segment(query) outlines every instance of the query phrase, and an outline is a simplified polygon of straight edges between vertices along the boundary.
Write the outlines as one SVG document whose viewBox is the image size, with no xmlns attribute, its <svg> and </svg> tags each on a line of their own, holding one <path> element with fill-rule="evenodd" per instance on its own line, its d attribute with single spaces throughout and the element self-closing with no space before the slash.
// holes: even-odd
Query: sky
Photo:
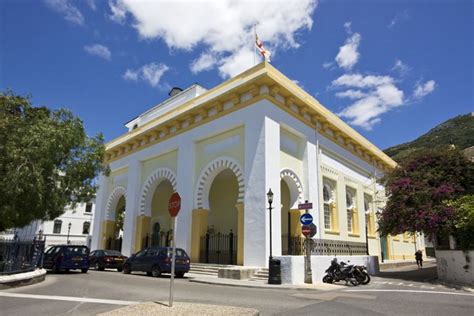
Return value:
<svg viewBox="0 0 474 316">
<path fill-rule="evenodd" d="M 452 117 L 474 111 L 473 80 L 474 2 L 466 0 L 334 1 L 323 0 L 277 1 L 199 1 L 63 0 L 0 0 L 0 91 L 12 90 L 17 94 L 30 95 L 34 105 L 69 109 L 82 119 L 89 135 L 103 133 L 107 142 L 126 132 L 125 123 L 167 98 L 171 86 L 186 88 L 195 82 L 210 89 L 254 65 L 254 25 L 258 35 L 271 55 L 273 65 L 381 149 L 415 139 L 436 125 Z"/>
</svg>

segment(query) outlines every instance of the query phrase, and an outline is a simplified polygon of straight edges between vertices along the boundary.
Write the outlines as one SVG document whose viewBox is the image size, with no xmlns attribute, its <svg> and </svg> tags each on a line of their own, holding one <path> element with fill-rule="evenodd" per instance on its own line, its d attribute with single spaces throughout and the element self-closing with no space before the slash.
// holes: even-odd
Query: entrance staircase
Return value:
<svg viewBox="0 0 474 316">
<path fill-rule="evenodd" d="M 218 277 L 218 273 L 219 269 L 224 268 L 241 267 L 239 266 L 227 265 L 217 264 L 195 263 L 191 263 L 190 269 L 189 273 L 213 277 Z M 268 268 L 262 268 L 249 279 L 251 281 L 260 281 L 268 280 Z"/>
</svg>

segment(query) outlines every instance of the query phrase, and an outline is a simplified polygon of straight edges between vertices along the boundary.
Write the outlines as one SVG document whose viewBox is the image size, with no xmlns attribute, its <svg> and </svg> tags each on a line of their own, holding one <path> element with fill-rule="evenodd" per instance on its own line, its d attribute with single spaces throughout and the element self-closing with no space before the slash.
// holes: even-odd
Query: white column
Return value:
<svg viewBox="0 0 474 316">
<path fill-rule="evenodd" d="M 322 220 L 323 217 L 320 203 L 319 178 L 320 177 L 318 165 L 318 161 L 317 146 L 313 140 L 307 140 L 306 143 L 304 157 L 304 164 L 305 184 L 304 188 L 305 192 L 305 197 L 308 201 L 313 203 L 313 209 L 309 211 L 314 218 L 313 222 L 317 227 L 317 233 L 315 238 L 321 238 Z"/>
<path fill-rule="evenodd" d="M 101 233 L 100 228 L 101 230 L 102 223 L 105 219 L 106 205 L 107 200 L 108 184 L 108 177 L 100 173 L 98 181 L 99 185 L 95 201 L 95 208 L 93 213 L 92 230 L 92 235 L 91 250 L 94 250 L 100 248 L 101 241 L 100 239 Z"/>
<path fill-rule="evenodd" d="M 176 243 L 177 247 L 182 248 L 190 255 L 191 251 L 191 239 L 192 219 L 194 183 L 195 183 L 194 175 L 195 159 L 194 160 L 195 152 L 194 144 L 191 140 L 187 140 L 180 143 L 178 150 L 177 175 L 177 190 L 181 197 L 181 209 L 177 217 L 177 224 Z"/>
<path fill-rule="evenodd" d="M 270 249 L 269 234 L 269 214 L 266 194 L 270 188 L 274 194 L 272 220 L 272 252 L 274 256 L 281 254 L 281 216 L 280 211 L 281 207 L 280 188 L 280 125 L 262 114 L 257 114 L 247 121 L 245 128 L 245 171 L 244 222 L 244 265 L 255 266 L 267 266 Z"/>
<path fill-rule="evenodd" d="M 126 205 L 123 234 L 122 247 L 122 253 L 126 256 L 130 256 L 134 252 L 136 228 L 136 221 L 139 207 L 138 206 L 140 190 L 141 167 L 141 163 L 137 160 L 131 160 L 128 167 L 127 193 L 126 194 Z"/>
</svg>

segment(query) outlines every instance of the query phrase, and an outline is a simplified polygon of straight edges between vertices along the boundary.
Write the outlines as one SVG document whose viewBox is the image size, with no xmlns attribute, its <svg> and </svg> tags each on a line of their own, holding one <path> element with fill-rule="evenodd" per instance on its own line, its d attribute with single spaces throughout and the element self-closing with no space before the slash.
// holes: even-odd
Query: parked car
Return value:
<svg viewBox="0 0 474 316">
<path fill-rule="evenodd" d="M 82 273 L 87 273 L 89 266 L 89 249 L 87 246 L 73 245 L 55 245 L 48 248 L 44 255 L 43 266 L 46 269 L 51 269 L 53 272 L 57 273 L 63 270 L 68 271 L 71 269 L 80 269 Z"/>
<path fill-rule="evenodd" d="M 158 277 L 163 273 L 171 273 L 172 249 L 171 247 L 149 247 L 133 255 L 125 261 L 123 268 L 123 272 L 126 274 L 136 271 L 146 272 L 149 276 Z M 190 259 L 186 252 L 180 248 L 176 248 L 175 275 L 180 278 L 184 276 L 190 270 Z"/>
<path fill-rule="evenodd" d="M 97 270 L 102 271 L 107 268 L 117 269 L 118 272 L 121 272 L 123 269 L 123 264 L 127 258 L 127 257 L 122 254 L 118 251 L 114 250 L 93 250 L 89 256 L 90 266 Z"/>
</svg>

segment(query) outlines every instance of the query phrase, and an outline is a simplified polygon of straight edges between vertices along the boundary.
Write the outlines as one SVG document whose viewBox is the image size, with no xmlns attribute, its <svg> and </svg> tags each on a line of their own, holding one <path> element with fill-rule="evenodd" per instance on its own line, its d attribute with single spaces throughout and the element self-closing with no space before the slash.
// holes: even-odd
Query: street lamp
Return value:
<svg viewBox="0 0 474 316">
<path fill-rule="evenodd" d="M 70 243 L 69 239 L 71 226 L 72 225 L 71 222 L 69 222 L 68 227 L 67 242 L 68 246 Z"/>
<path fill-rule="evenodd" d="M 368 229 L 370 218 L 370 211 L 366 211 L 365 214 L 366 223 L 365 227 L 365 231 L 366 247 L 366 254 L 369 255 L 369 251 L 368 236 Z"/>
<path fill-rule="evenodd" d="M 270 188 L 267 194 L 267 198 L 269 205 L 269 219 L 270 225 L 269 229 L 270 233 L 270 246 L 269 265 L 268 284 L 281 284 L 281 268 L 280 264 L 281 264 L 280 260 L 277 259 L 273 259 L 272 254 L 272 213 L 273 193 Z"/>
</svg>

